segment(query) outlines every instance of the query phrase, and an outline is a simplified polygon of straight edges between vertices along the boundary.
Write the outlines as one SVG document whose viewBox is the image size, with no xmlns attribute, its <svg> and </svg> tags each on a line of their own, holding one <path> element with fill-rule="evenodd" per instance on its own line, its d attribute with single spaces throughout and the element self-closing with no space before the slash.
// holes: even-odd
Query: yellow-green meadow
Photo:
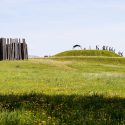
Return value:
<svg viewBox="0 0 125 125">
<path fill-rule="evenodd" d="M 125 123 L 125 59 L 120 57 L 76 57 L 70 56 L 72 57 L 56 57 L 36 59 L 30 59 L 27 61 L 1 61 L 0 64 L 0 124 L 3 125 L 112 125 L 124 125 Z"/>
</svg>

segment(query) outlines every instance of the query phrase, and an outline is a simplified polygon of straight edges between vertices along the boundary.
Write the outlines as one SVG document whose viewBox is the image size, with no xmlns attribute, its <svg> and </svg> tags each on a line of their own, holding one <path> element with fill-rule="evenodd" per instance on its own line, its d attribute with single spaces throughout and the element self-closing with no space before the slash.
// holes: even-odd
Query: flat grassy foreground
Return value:
<svg viewBox="0 0 125 125">
<path fill-rule="evenodd" d="M 1 61 L 0 64 L 0 125 L 124 125 L 125 123 L 125 58 L 117 58 L 95 57 L 65 57 L 59 58 L 41 59 L 31 59 L 28 61 Z"/>
</svg>

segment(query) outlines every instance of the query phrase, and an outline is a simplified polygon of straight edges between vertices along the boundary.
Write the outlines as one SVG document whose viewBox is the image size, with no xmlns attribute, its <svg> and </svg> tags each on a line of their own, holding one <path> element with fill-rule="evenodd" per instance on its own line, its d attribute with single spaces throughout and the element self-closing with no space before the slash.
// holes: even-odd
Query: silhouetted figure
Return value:
<svg viewBox="0 0 125 125">
<path fill-rule="evenodd" d="M 122 51 L 121 56 L 123 56 L 123 52 Z"/>
<path fill-rule="evenodd" d="M 106 46 L 106 50 L 108 51 L 108 46 Z"/>
<path fill-rule="evenodd" d="M 120 53 L 120 56 L 122 56 L 122 53 Z"/>
<path fill-rule="evenodd" d="M 109 46 L 109 52 L 111 50 Z"/>
<path fill-rule="evenodd" d="M 97 44 L 96 46 L 96 50 L 99 50 L 99 48 Z"/>
<path fill-rule="evenodd" d="M 121 52 L 121 56 L 123 57 L 123 52 Z"/>
<path fill-rule="evenodd" d="M 102 48 L 102 50 L 105 50 L 106 49 L 104 45 Z"/>
<path fill-rule="evenodd" d="M 77 44 L 73 46 L 73 49 L 77 47 L 81 48 L 82 49 L 81 45 L 77 45 Z"/>
<path fill-rule="evenodd" d="M 123 52 L 120 52 L 119 50 L 118 55 L 123 56 Z"/>
<path fill-rule="evenodd" d="M 111 52 L 113 52 L 113 46 L 111 49 Z"/>
</svg>

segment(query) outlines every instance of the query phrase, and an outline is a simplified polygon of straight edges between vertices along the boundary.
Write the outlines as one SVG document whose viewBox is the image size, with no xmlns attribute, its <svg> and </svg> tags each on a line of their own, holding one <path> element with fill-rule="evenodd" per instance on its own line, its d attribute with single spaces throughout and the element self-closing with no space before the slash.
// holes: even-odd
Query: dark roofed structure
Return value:
<svg viewBox="0 0 125 125">
<path fill-rule="evenodd" d="M 23 40 L 16 38 L 17 39 L 7 38 L 0 38 L 0 60 L 21 60 L 28 59 L 28 50 L 27 45 L 25 41 L 25 39 L 21 39 Z"/>
</svg>

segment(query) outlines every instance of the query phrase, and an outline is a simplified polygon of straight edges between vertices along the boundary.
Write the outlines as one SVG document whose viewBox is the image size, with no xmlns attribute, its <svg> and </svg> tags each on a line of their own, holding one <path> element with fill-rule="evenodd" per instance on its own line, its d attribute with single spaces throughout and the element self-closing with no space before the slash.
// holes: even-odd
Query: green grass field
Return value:
<svg viewBox="0 0 125 125">
<path fill-rule="evenodd" d="M 70 50 L 66 51 L 59 53 L 55 55 L 56 57 L 67 56 L 102 56 L 105 57 L 103 56 L 108 57 L 121 57 L 117 54 L 109 51 L 103 50 Z"/>
<path fill-rule="evenodd" d="M 0 64 L 0 125 L 124 125 L 125 123 L 125 58 L 115 57 L 89 57 L 77 56 L 65 57 L 53 57 L 45 59 L 31 59 L 27 61 L 1 61 Z"/>
</svg>

